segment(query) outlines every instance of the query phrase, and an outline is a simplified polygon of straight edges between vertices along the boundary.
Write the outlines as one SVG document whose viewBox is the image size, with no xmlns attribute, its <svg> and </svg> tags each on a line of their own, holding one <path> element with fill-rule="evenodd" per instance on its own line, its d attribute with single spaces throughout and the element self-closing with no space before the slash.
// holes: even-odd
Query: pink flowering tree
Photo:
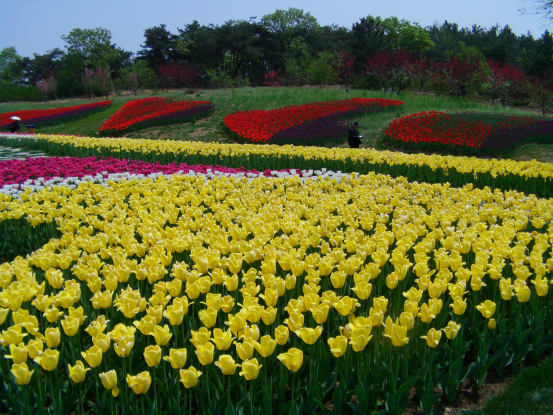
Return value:
<svg viewBox="0 0 553 415">
<path fill-rule="evenodd" d="M 532 100 L 539 107 L 542 112 L 542 115 L 545 116 L 549 110 L 553 107 L 553 82 L 551 79 L 541 78 L 536 78 L 531 81 Z"/>
<path fill-rule="evenodd" d="M 106 100 L 108 99 L 108 95 L 112 90 L 113 84 L 109 67 L 105 67 L 104 69 L 97 67 L 95 74 L 95 84 L 101 94 L 105 96 Z"/>
<path fill-rule="evenodd" d="M 336 79 L 339 84 L 347 87 L 345 88 L 349 88 L 350 80 L 354 73 L 355 58 L 348 53 L 344 51 L 337 51 L 329 60 L 329 64 L 335 74 Z"/>
<path fill-rule="evenodd" d="M 514 96 L 527 87 L 527 83 L 524 76 L 523 72 L 508 64 L 504 65 L 488 59 L 488 69 L 485 81 L 489 94 L 492 99 L 494 105 L 496 105 L 498 98 L 504 108 L 507 106 L 507 102 L 511 100 Z"/>
<path fill-rule="evenodd" d="M 479 79 L 479 73 L 481 74 L 484 72 L 480 71 L 480 62 L 477 60 L 462 59 L 454 55 L 449 58 L 447 62 L 436 64 L 434 76 L 437 82 L 442 82 L 448 85 L 454 96 L 458 98 L 466 93 Z"/>
<path fill-rule="evenodd" d="M 84 85 L 87 89 L 89 93 L 91 98 L 92 98 L 95 85 L 95 73 L 93 70 L 85 68 L 84 73 L 82 77 L 82 81 Z"/>
<path fill-rule="evenodd" d="M 36 83 L 36 84 L 43 99 L 47 104 L 49 96 L 53 93 L 56 98 L 57 98 L 56 92 L 57 90 L 57 83 L 55 78 L 53 75 L 48 78 L 44 80 L 42 80 Z"/>
<path fill-rule="evenodd" d="M 127 78 L 128 84 L 132 91 L 134 95 L 137 95 L 139 87 L 138 77 L 138 73 L 136 72 L 132 72 L 128 74 Z"/>
<path fill-rule="evenodd" d="M 401 50 L 379 52 L 367 59 L 366 70 L 366 74 L 374 78 L 380 82 L 384 90 L 398 94 L 409 86 L 414 78 L 413 65 L 414 60 L 412 54 Z"/>
<path fill-rule="evenodd" d="M 266 86 L 280 86 L 280 71 L 276 70 L 278 71 L 271 71 L 267 73 L 264 74 L 263 79 L 263 85 Z"/>
</svg>

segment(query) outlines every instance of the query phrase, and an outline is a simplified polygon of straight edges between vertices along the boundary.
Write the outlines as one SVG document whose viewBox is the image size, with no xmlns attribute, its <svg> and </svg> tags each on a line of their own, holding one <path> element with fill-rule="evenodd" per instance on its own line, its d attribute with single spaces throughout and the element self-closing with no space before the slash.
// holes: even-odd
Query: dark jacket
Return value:
<svg viewBox="0 0 553 415">
<path fill-rule="evenodd" d="M 359 131 L 352 127 L 349 131 L 348 138 L 348 143 L 350 147 L 354 148 L 358 148 L 361 143 L 361 138 L 358 136 L 360 136 Z"/>
<path fill-rule="evenodd" d="M 18 131 L 18 130 L 21 126 L 18 122 L 17 120 L 15 121 L 9 125 L 10 132 L 12 132 L 13 133 Z"/>
</svg>

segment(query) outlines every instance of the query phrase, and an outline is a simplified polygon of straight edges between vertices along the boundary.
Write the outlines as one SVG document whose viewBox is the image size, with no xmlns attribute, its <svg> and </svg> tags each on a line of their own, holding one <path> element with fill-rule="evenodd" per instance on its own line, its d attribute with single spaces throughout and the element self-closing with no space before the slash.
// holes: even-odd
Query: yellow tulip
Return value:
<svg viewBox="0 0 553 415">
<path fill-rule="evenodd" d="M 2 325 L 5 321 L 7 317 L 10 310 L 9 308 L 0 308 L 0 325 Z M 35 303 L 36 299 L 32 302 Z M 39 311 L 43 311 L 45 310 L 40 310 L 39 308 Z M 38 310 L 38 307 L 37 308 Z"/>
<path fill-rule="evenodd" d="M 193 387 L 197 385 L 198 378 L 203 374 L 192 366 L 185 370 L 184 369 L 180 369 L 179 373 L 180 377 L 180 382 L 188 389 Z"/>
<path fill-rule="evenodd" d="M 359 328 L 354 330 L 349 340 L 353 350 L 357 352 L 364 350 L 366 346 L 372 337 L 370 334 L 371 328 L 369 325 L 368 328 Z"/>
<path fill-rule="evenodd" d="M 228 295 L 221 298 L 221 309 L 224 313 L 228 313 L 227 314 L 231 312 L 234 306 L 234 298 L 229 295 Z"/>
<path fill-rule="evenodd" d="M 98 333 L 95 337 L 92 338 L 93 344 L 101 349 L 102 353 L 106 353 L 109 350 L 110 346 L 110 338 L 109 334 Z"/>
<path fill-rule="evenodd" d="M 90 348 L 85 352 L 81 352 L 82 357 L 83 357 L 90 367 L 94 368 L 100 365 L 102 361 L 102 350 L 97 346 L 93 346 Z"/>
<path fill-rule="evenodd" d="M 361 300 L 365 300 L 369 298 L 371 294 L 372 290 L 372 284 L 367 282 L 360 282 L 362 283 L 357 283 L 355 287 L 351 289 L 353 290 L 352 291 L 356 293 L 357 297 Z"/>
<path fill-rule="evenodd" d="M 519 302 L 524 303 L 524 302 L 528 302 L 531 296 L 531 292 L 528 286 L 522 286 L 520 287 L 515 288 L 516 295 Z"/>
<path fill-rule="evenodd" d="M 231 331 L 224 331 L 220 329 L 216 328 L 213 332 L 213 338 L 212 340 L 215 344 L 218 350 L 223 351 L 228 350 L 233 343 L 234 338 Z"/>
<path fill-rule="evenodd" d="M 492 318 L 488 320 L 488 329 L 491 330 L 495 330 L 496 326 L 496 320 Z"/>
<path fill-rule="evenodd" d="M 303 363 L 303 352 L 296 348 L 290 348 L 287 353 L 280 353 L 277 357 L 289 370 L 295 373 L 300 369 Z"/>
<path fill-rule="evenodd" d="M 32 359 L 33 359 L 41 354 L 43 350 L 43 340 L 41 339 L 36 339 L 34 340 L 30 340 L 28 344 L 27 343 L 28 357 Z"/>
<path fill-rule="evenodd" d="M 111 370 L 111 371 L 100 373 L 99 376 L 103 385 L 105 389 L 110 390 L 111 390 L 113 397 L 117 397 L 119 393 L 119 390 L 117 386 L 117 374 L 115 370 Z"/>
<path fill-rule="evenodd" d="M 399 319 L 400 325 L 407 328 L 407 330 L 411 330 L 413 328 L 415 319 L 412 313 L 408 312 L 402 312 L 399 317 Z"/>
<path fill-rule="evenodd" d="M 247 381 L 253 380 L 257 378 L 260 370 L 262 367 L 256 358 L 250 359 L 242 361 L 241 370 L 239 375 L 244 377 Z"/>
<path fill-rule="evenodd" d="M 260 342 L 255 341 L 254 346 L 257 351 L 262 357 L 266 358 L 271 355 L 272 355 L 276 347 L 277 342 L 274 340 L 268 335 L 267 335 L 260 338 Z"/>
<path fill-rule="evenodd" d="M 322 303 L 317 306 L 312 310 L 312 314 L 314 319 L 318 324 L 322 324 L 326 322 L 328 318 L 329 309 L 329 305 L 325 302 L 326 303 Z"/>
<path fill-rule="evenodd" d="M 18 345 L 12 344 L 9 345 L 10 355 L 3 356 L 7 359 L 12 359 L 14 364 L 26 363 L 28 355 L 28 350 L 24 343 L 19 343 Z"/>
<path fill-rule="evenodd" d="M 304 327 L 296 331 L 296 333 L 306 344 L 311 345 L 312 345 L 317 341 L 321 334 L 323 329 L 322 326 L 318 326 L 314 329 L 312 328 L 308 328 Z"/>
<path fill-rule="evenodd" d="M 236 344 L 236 350 L 240 359 L 243 360 L 247 360 L 252 358 L 254 349 L 255 349 L 255 342 L 253 338 L 247 337 L 246 336 L 241 344 L 237 343 Z"/>
<path fill-rule="evenodd" d="M 90 324 L 85 330 L 91 337 L 95 337 L 99 334 L 103 333 L 107 326 L 107 323 L 105 319 L 105 316 L 100 316 L 94 321 L 90 323 Z"/>
<path fill-rule="evenodd" d="M 47 349 L 40 355 L 32 359 L 38 364 L 45 370 L 50 371 L 54 370 L 57 367 L 59 359 L 59 353 L 57 350 Z"/>
<path fill-rule="evenodd" d="M 61 337 L 60 335 L 59 328 L 47 328 L 45 332 L 46 345 L 50 348 L 55 348 L 59 345 Z"/>
<path fill-rule="evenodd" d="M 197 348 L 202 345 L 204 345 L 209 342 L 211 336 L 211 332 L 206 328 L 205 327 L 201 327 L 198 331 L 191 331 L 192 338 L 190 340 L 196 349 Z"/>
<path fill-rule="evenodd" d="M 174 325 L 179 325 L 182 323 L 185 313 L 183 308 L 175 305 L 172 305 L 167 307 L 167 309 L 163 312 L 163 316 L 168 319 L 171 325 L 176 326 Z"/>
<path fill-rule="evenodd" d="M 217 318 L 217 310 L 213 308 L 207 308 L 207 309 L 199 311 L 198 315 L 201 321 L 206 327 L 210 328 L 215 326 Z"/>
<path fill-rule="evenodd" d="M 170 330 L 168 325 L 164 325 L 163 327 L 159 326 L 156 325 L 154 328 L 153 333 L 149 334 L 154 337 L 155 341 L 158 346 L 163 346 L 167 344 L 171 338 L 172 337 L 172 333 L 170 333 Z"/>
<path fill-rule="evenodd" d="M 375 298 L 374 298 L 373 302 L 373 306 L 375 310 L 380 311 L 385 314 L 387 310 L 388 303 L 388 299 L 382 296 L 381 297 Z"/>
<path fill-rule="evenodd" d="M 295 275 L 291 274 L 287 274 L 287 275 L 285 278 L 285 285 L 286 289 L 290 291 L 294 289 L 296 285 L 297 281 L 297 277 Z"/>
<path fill-rule="evenodd" d="M 275 330 L 275 339 L 279 345 L 284 345 L 287 343 L 289 336 L 289 328 L 283 325 L 279 325 Z"/>
<path fill-rule="evenodd" d="M 344 336 L 338 336 L 335 338 L 329 338 L 328 341 L 328 345 L 329 343 L 331 353 L 337 358 L 338 358 L 344 355 L 347 349 L 348 343 L 348 339 Z"/>
<path fill-rule="evenodd" d="M 64 331 L 66 335 L 71 337 L 76 335 L 79 329 L 79 318 L 77 317 L 73 317 L 67 316 L 61 323 Z"/>
<path fill-rule="evenodd" d="M 240 339 L 247 337 L 251 338 L 255 341 L 259 340 L 260 335 L 260 331 L 257 325 L 253 324 L 250 326 L 246 325 L 242 331 L 241 334 Z"/>
<path fill-rule="evenodd" d="M 154 346 L 150 346 L 146 347 L 143 354 L 146 362 L 149 367 L 153 367 L 158 366 L 161 360 L 162 355 L 162 351 L 158 344 Z"/>
<path fill-rule="evenodd" d="M 235 372 L 237 367 L 241 366 L 235 362 L 233 358 L 229 355 L 221 355 L 218 360 L 215 364 L 221 371 L 223 375 L 234 375 Z"/>
<path fill-rule="evenodd" d="M 268 307 L 262 312 L 261 316 L 261 320 L 262 319 L 265 325 L 269 325 L 273 324 L 276 318 L 277 310 L 272 307 Z"/>
<path fill-rule="evenodd" d="M 69 375 L 73 382 L 76 383 L 80 383 L 84 381 L 86 373 L 91 368 L 85 368 L 83 362 L 79 360 L 74 364 L 76 365 L 72 366 L 68 364 L 68 368 L 70 375 Z"/>
<path fill-rule="evenodd" d="M 150 387 L 152 381 L 150 373 L 148 371 L 144 371 L 135 376 L 127 375 L 126 380 L 129 386 L 137 395 L 142 394 L 146 394 Z"/>
<path fill-rule="evenodd" d="M 486 301 L 475 307 L 481 312 L 482 316 L 488 319 L 494 315 L 496 308 L 496 304 L 490 300 L 486 300 Z"/>
<path fill-rule="evenodd" d="M 464 314 L 465 311 L 467 306 L 466 300 L 464 300 L 460 297 L 455 297 L 454 299 L 454 303 L 450 305 L 456 315 L 460 315 Z"/>
<path fill-rule="evenodd" d="M 183 348 L 184 349 L 172 349 L 172 347 L 169 351 L 169 356 L 164 356 L 163 359 L 171 363 L 172 369 L 179 369 L 183 368 L 185 363 L 187 359 L 187 349 Z"/>
<path fill-rule="evenodd" d="M 347 296 L 344 296 L 334 304 L 334 307 L 339 314 L 343 316 L 346 316 L 353 313 L 356 307 L 360 307 L 360 303 L 355 299 L 351 298 Z"/>
<path fill-rule="evenodd" d="M 435 316 L 431 311 L 427 304 L 425 302 L 420 309 L 420 313 L 417 315 L 420 317 L 422 322 L 426 323 L 430 323 L 435 317 Z"/>
<path fill-rule="evenodd" d="M 14 376 L 15 380 L 18 385 L 26 385 L 30 382 L 32 375 L 34 371 L 29 371 L 25 362 L 20 364 L 13 364 L 11 371 L 12 375 Z"/>
<path fill-rule="evenodd" d="M 226 276 L 224 282 L 225 287 L 229 292 L 233 292 L 237 290 L 239 282 L 238 278 L 236 274 L 231 275 L 233 276 Z"/>
<path fill-rule="evenodd" d="M 290 331 L 295 332 L 301 328 L 303 327 L 304 322 L 304 318 L 303 314 L 296 312 L 294 312 L 290 314 L 289 318 L 284 320 L 284 325 L 285 323 L 288 327 Z"/>
<path fill-rule="evenodd" d="M 433 348 L 437 347 L 440 341 L 441 337 L 441 331 L 437 331 L 436 329 L 432 328 L 428 332 L 427 336 L 421 336 L 422 339 L 426 339 L 426 340 L 428 346 Z"/>
<path fill-rule="evenodd" d="M 331 282 L 334 288 L 339 289 L 343 287 L 345 283 L 347 276 L 346 272 L 340 271 L 336 271 L 331 274 L 330 277 Z"/>
<path fill-rule="evenodd" d="M 456 338 L 461 327 L 461 324 L 457 324 L 457 323 L 453 321 L 449 321 L 447 325 L 444 329 L 442 329 L 445 333 L 447 338 L 452 340 Z"/>
<path fill-rule="evenodd" d="M 409 342 L 409 338 L 407 338 L 407 327 L 402 326 L 391 321 L 390 317 L 386 322 L 385 328 L 386 333 L 384 335 L 392 340 L 392 344 L 396 347 L 402 347 Z"/>
<path fill-rule="evenodd" d="M 213 344 L 211 343 L 207 343 L 204 345 L 202 345 L 197 348 L 195 352 L 197 356 L 200 363 L 204 366 L 211 364 L 213 362 L 214 352 L 215 349 Z"/>
</svg>

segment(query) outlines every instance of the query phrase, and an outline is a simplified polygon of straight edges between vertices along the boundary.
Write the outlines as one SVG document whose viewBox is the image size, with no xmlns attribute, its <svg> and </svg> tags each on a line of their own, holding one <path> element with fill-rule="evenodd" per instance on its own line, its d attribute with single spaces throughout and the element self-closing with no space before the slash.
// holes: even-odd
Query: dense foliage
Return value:
<svg viewBox="0 0 553 415">
<path fill-rule="evenodd" d="M 507 154 L 520 145 L 531 142 L 545 143 L 553 142 L 553 131 L 551 131 L 551 120 L 540 117 L 468 112 L 442 112 L 431 111 L 407 115 L 393 121 L 384 129 L 384 142 L 389 145 L 405 149 L 423 151 L 434 150 L 453 153 L 495 155 L 500 154 Z"/>
<path fill-rule="evenodd" d="M 169 98 L 153 97 L 129 101 L 120 109 L 107 120 L 103 123 L 99 130 L 102 135 L 119 135 L 127 132 L 158 125 L 162 125 L 176 123 L 189 122 L 206 116 L 210 114 L 214 107 L 209 101 L 203 101 L 183 100 L 181 101 Z"/>
<path fill-rule="evenodd" d="M 212 87 L 227 87 L 276 85 L 272 77 L 279 73 L 279 85 L 320 85 L 337 84 L 362 88 L 385 88 L 397 91 L 410 88 L 463 97 L 475 94 L 489 98 L 504 105 L 538 105 L 539 98 L 532 96 L 536 83 L 552 77 L 553 36 L 547 31 L 537 38 L 529 34 L 516 35 L 509 26 L 485 28 L 475 25 L 466 29 L 448 21 L 424 28 L 415 23 L 396 18 L 362 17 L 349 28 L 335 25 L 321 26 L 311 14 L 300 9 L 291 8 L 266 15 L 260 19 L 230 20 L 221 25 L 203 24 L 193 21 L 172 34 L 164 24 L 145 29 L 142 49 L 135 54 L 114 46 L 108 29 L 74 29 L 62 38 L 66 44 L 66 51 L 56 48 L 42 55 L 35 54 L 33 58 L 20 57 L 12 46 L 0 51 L 0 80 L 8 84 L 29 88 L 38 82 L 55 77 L 57 95 L 62 97 L 85 93 L 87 88 L 81 80 L 85 71 L 108 67 L 117 92 L 122 88 L 137 89 Z M 15 100 L 22 96 L 22 89 L 2 89 L 0 100 Z M 134 66 L 142 61 L 150 71 L 145 77 L 144 68 Z M 95 89 L 94 94 L 98 95 L 102 91 Z"/>
</svg>

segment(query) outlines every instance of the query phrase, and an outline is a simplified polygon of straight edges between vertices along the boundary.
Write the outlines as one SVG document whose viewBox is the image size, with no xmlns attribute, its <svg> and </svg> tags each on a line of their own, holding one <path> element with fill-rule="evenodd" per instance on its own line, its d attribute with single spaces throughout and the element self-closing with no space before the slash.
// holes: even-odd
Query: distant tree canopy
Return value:
<svg viewBox="0 0 553 415">
<path fill-rule="evenodd" d="M 388 86 L 388 78 L 375 74 L 395 68 L 397 57 L 409 56 L 410 68 L 403 67 L 401 86 L 406 78 L 422 88 L 430 81 L 445 88 L 452 82 L 444 65 L 440 66 L 441 80 L 436 77 L 435 65 L 457 62 L 460 66 L 475 59 L 482 63 L 466 64 L 483 72 L 478 77 L 486 76 L 487 60 L 514 68 L 528 77 L 553 77 L 553 37 L 547 30 L 537 39 L 530 34 L 516 35 L 509 26 L 485 28 L 479 26 L 463 27 L 447 21 L 427 27 L 395 17 L 364 16 L 355 21 L 350 28 L 337 25 L 320 25 L 314 16 L 300 8 L 288 8 L 256 18 L 252 17 L 246 20 L 229 20 L 219 25 L 203 25 L 194 20 L 173 33 L 163 24 L 145 29 L 141 49 L 135 54 L 114 45 L 110 30 L 102 28 L 87 29 L 75 28 L 62 37 L 66 45 L 64 49 L 55 48 L 45 53 L 26 57 L 19 56 L 13 47 L 4 48 L 0 53 L 0 82 L 21 87 L 34 85 L 38 82 L 55 77 L 58 97 L 85 93 L 87 89 L 81 82 L 84 71 L 108 67 L 117 90 L 130 84 L 135 93 L 139 86 L 164 87 L 265 85 L 270 74 L 278 74 L 280 85 L 323 84 L 333 83 L 371 87 L 398 88 Z M 550 17 L 553 1 L 529 1 L 540 13 Z M 480 93 L 486 86 L 486 82 L 469 79 L 456 90 L 463 93 L 469 84 Z"/>
</svg>

